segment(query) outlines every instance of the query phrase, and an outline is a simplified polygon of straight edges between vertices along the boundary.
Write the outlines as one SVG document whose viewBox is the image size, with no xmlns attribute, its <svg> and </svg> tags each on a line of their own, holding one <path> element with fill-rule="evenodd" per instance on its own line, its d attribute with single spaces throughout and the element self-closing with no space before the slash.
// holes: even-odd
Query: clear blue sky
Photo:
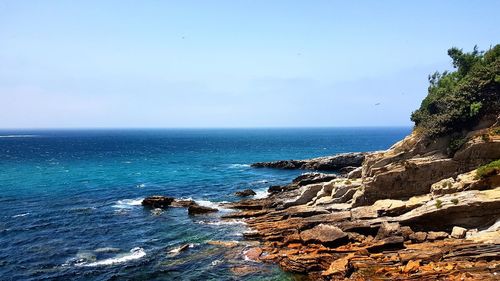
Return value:
<svg viewBox="0 0 500 281">
<path fill-rule="evenodd" d="M 476 44 L 483 50 L 500 40 L 500 1 L 325 1 L 123 1 L 0 1 L 0 128 L 153 127 L 293 127 L 318 126 L 410 126 L 409 116 L 426 94 L 428 73 L 450 68 L 450 61 L 446 54 L 448 47 L 456 46 L 469 50 Z"/>
</svg>

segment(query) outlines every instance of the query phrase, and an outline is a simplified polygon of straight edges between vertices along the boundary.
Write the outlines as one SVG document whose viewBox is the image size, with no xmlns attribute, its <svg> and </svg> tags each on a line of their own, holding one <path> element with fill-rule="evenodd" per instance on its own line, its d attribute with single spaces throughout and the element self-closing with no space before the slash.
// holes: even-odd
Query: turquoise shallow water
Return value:
<svg viewBox="0 0 500 281">
<path fill-rule="evenodd" d="M 191 198 L 205 205 L 216 206 L 218 202 L 237 200 L 233 193 L 238 190 L 252 188 L 264 196 L 267 186 L 286 183 L 303 172 L 252 168 L 247 164 L 259 161 L 307 158 L 354 151 L 367 151 L 385 149 L 409 133 L 411 128 L 332 128 L 328 129 L 210 129 L 160 130 L 70 130 L 48 131 L 0 131 L 0 275 L 3 280 L 293 280 L 293 276 L 283 273 L 276 266 L 256 264 L 245 260 L 240 249 L 230 250 L 207 244 L 209 240 L 240 240 L 245 227 L 241 222 L 220 223 L 218 214 L 190 218 L 184 209 L 169 209 L 160 215 L 155 215 L 140 206 L 141 199 L 148 195 L 161 194 L 182 198 Z M 232 268 L 244 266 L 258 267 L 258 271 L 243 275 L 234 273 Z M 176 255 L 170 251 L 184 244 L 192 244 L 188 250 Z"/>
</svg>

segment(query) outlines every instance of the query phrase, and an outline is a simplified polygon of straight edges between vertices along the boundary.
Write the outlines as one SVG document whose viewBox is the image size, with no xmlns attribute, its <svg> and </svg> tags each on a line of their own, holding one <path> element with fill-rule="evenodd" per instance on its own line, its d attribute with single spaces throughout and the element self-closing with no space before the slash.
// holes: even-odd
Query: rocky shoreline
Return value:
<svg viewBox="0 0 500 281">
<path fill-rule="evenodd" d="M 243 219 L 252 230 L 244 234 L 246 239 L 261 241 L 257 257 L 260 261 L 277 263 L 286 271 L 302 274 L 313 280 L 500 280 L 500 174 L 494 173 L 478 179 L 476 168 L 500 158 L 500 136 L 496 133 L 500 123 L 500 117 L 468 133 L 466 140 L 457 151 L 450 152 L 447 138 L 430 141 L 415 132 L 386 151 L 360 154 L 363 159 L 361 168 L 357 172 L 342 177 L 332 174 L 310 173 L 302 176 L 285 186 L 273 186 L 269 188 L 269 197 L 262 199 L 247 199 L 224 205 L 239 211 L 225 215 L 222 219 Z M 324 163 L 322 159 L 347 159 L 342 156 L 321 158 L 317 161 L 282 161 L 254 164 L 253 167 L 266 167 L 325 170 L 322 164 L 315 165 L 310 163 Z M 339 166 L 329 165 L 337 170 Z"/>
<path fill-rule="evenodd" d="M 500 158 L 500 115 L 467 133 L 463 143 L 457 150 L 449 151 L 450 137 L 430 140 L 415 132 L 385 151 L 365 153 L 353 153 L 311 159 L 256 163 L 254 167 L 325 170 L 326 165 L 336 172 L 330 174 L 315 172 L 305 173 L 284 186 L 271 186 L 268 190 L 268 197 L 259 199 L 244 199 L 222 206 L 236 211 L 222 215 L 221 220 L 243 220 L 251 230 L 243 234 L 247 241 L 257 243 L 245 251 L 245 257 L 255 262 L 278 263 L 283 270 L 303 276 L 303 280 L 500 280 L 500 168 L 480 175 L 480 167 Z M 177 207 L 187 208 L 190 215 L 196 215 L 217 212 L 217 209 L 201 206 L 190 200 L 178 200 L 170 197 L 154 196 L 144 199 L 143 205 L 159 212 L 162 208 Z M 235 192 L 236 196 L 244 197 L 256 195 L 251 189 Z M 340 169 L 347 167 L 349 171 L 342 174 Z M 226 241 L 218 241 L 219 245 L 227 245 Z"/>
</svg>

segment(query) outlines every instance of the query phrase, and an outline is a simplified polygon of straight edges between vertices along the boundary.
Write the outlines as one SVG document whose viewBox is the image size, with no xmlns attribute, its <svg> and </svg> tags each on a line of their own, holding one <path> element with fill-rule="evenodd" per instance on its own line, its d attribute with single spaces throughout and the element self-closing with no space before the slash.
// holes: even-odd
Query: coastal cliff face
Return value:
<svg viewBox="0 0 500 281">
<path fill-rule="evenodd" d="M 313 280 L 400 280 L 404 279 L 433 280 L 495 280 L 500 272 L 500 178 L 497 170 L 485 177 L 477 177 L 477 168 L 500 158 L 500 115 L 496 115 L 465 134 L 460 147 L 450 150 L 450 136 L 431 140 L 415 132 L 386 151 L 365 154 L 362 166 L 345 177 L 320 174 L 307 174 L 285 187 L 271 187 L 268 199 L 245 200 L 226 205 L 240 211 L 224 216 L 228 219 L 243 218 L 252 230 L 244 235 L 249 239 L 262 240 L 257 260 L 277 263 L 286 271 L 304 274 Z"/>
<path fill-rule="evenodd" d="M 463 143 L 456 152 L 450 153 L 449 149 L 450 137 L 444 137 L 432 140 L 419 136 L 416 131 L 386 151 L 367 155 L 362 170 L 363 192 L 356 199 L 355 206 L 371 204 L 377 200 L 386 198 L 395 199 L 402 199 L 418 195 L 429 193 L 432 185 L 445 178 L 454 178 L 460 174 L 467 172 L 492 161 L 500 158 L 500 136 L 495 133 L 496 128 L 500 126 L 500 116 L 495 118 L 490 117 L 472 131 L 468 132 L 463 139 Z"/>
</svg>

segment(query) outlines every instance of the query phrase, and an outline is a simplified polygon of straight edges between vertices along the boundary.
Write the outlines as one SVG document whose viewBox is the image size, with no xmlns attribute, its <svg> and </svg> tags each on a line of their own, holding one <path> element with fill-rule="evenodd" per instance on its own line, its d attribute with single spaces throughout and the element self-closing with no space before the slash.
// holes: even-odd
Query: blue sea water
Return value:
<svg viewBox="0 0 500 281">
<path fill-rule="evenodd" d="M 240 221 L 220 222 L 219 215 L 228 211 L 223 209 L 218 214 L 190 217 L 184 208 L 171 208 L 158 215 L 140 206 L 141 199 L 149 195 L 159 194 L 182 198 L 192 198 L 201 204 L 217 207 L 219 202 L 237 200 L 233 192 L 251 187 L 263 196 L 268 186 L 286 183 L 304 171 L 295 171 L 251 168 L 248 164 L 259 161 L 307 158 L 354 151 L 369 151 L 385 149 L 409 133 L 411 128 L 324 128 L 318 129 L 176 129 L 154 130 L 70 130 L 0 131 L 0 280 L 294 280 L 294 276 L 281 272 L 277 266 L 260 264 L 245 260 L 241 247 L 233 249 L 207 244 L 210 240 L 243 241 L 241 234 L 247 229 Z M 190 243 L 190 249 L 175 254 L 175 248 Z M 250 274 L 234 268 L 250 268 Z"/>
</svg>

